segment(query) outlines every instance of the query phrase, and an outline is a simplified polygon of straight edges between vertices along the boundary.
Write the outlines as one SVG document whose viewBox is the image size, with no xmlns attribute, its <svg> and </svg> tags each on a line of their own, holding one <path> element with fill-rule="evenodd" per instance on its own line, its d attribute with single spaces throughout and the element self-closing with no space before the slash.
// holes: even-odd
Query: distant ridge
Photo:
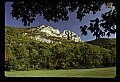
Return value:
<svg viewBox="0 0 120 82">
<path fill-rule="evenodd" d="M 98 39 L 85 42 L 91 44 L 93 45 L 96 45 L 107 49 L 111 49 L 116 47 L 116 38 L 100 38 Z"/>
</svg>

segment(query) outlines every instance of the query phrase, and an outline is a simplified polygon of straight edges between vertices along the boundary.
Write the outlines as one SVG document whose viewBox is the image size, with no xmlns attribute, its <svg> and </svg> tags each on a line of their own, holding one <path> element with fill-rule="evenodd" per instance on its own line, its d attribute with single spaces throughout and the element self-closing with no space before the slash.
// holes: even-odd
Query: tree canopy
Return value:
<svg viewBox="0 0 120 82">
<path fill-rule="evenodd" d="M 75 18 L 80 20 L 78 21 L 82 21 L 83 17 L 91 12 L 93 12 L 93 14 L 96 14 L 96 12 L 101 11 L 101 6 L 104 4 L 106 4 L 106 7 L 110 8 L 115 7 L 114 9 L 107 12 L 101 15 L 102 19 L 97 18 L 93 20 L 90 20 L 90 24 L 89 26 L 85 25 L 84 26 L 80 26 L 80 30 L 82 33 L 82 34 L 86 36 L 87 34 L 87 30 L 91 31 L 92 34 L 93 32 L 93 36 L 96 36 L 96 39 L 100 38 L 100 36 L 105 36 L 107 34 L 109 38 L 110 34 L 115 34 L 116 32 L 116 18 L 117 20 L 116 14 L 117 16 L 116 2 L 89 2 L 85 3 L 76 1 L 71 1 L 67 0 L 62 2 L 54 1 L 55 2 L 49 1 L 40 1 L 32 2 L 18 1 L 12 2 L 14 3 L 10 6 L 13 8 L 10 14 L 11 14 L 14 19 L 14 16 L 17 20 L 21 18 L 22 23 L 23 21 L 24 26 L 30 26 L 30 25 L 35 19 L 37 15 L 43 16 L 45 20 L 46 19 L 49 23 L 49 21 L 53 21 L 53 22 L 57 23 L 60 21 L 58 20 L 67 21 L 69 20 L 68 12 L 72 12 L 76 11 L 77 17 Z"/>
</svg>

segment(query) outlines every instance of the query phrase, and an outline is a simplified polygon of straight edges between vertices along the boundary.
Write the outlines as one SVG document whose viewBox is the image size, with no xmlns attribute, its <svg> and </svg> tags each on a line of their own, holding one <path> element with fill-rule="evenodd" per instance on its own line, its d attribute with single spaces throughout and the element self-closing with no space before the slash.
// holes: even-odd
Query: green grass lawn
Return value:
<svg viewBox="0 0 120 82">
<path fill-rule="evenodd" d="M 116 75 L 116 67 L 110 67 L 106 68 L 100 68 L 86 69 L 75 69 L 61 70 L 39 70 L 25 71 L 8 71 L 10 72 L 6 71 L 5 72 L 5 76 L 8 77 L 80 77 L 85 78 L 83 77 L 88 78 L 114 78 Z"/>
</svg>

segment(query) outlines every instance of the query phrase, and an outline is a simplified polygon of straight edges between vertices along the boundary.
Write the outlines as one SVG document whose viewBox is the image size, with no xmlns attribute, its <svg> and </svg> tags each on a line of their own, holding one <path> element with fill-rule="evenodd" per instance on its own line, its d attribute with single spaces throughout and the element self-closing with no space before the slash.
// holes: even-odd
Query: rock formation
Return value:
<svg viewBox="0 0 120 82">
<path fill-rule="evenodd" d="M 31 35 L 30 37 L 31 39 L 38 40 L 44 42 L 50 43 L 51 41 L 53 44 L 54 40 L 53 42 L 50 38 L 45 38 L 48 37 L 61 38 L 69 40 L 76 42 L 82 41 L 81 40 L 79 36 L 78 38 L 78 35 L 76 33 L 72 32 L 69 30 L 64 30 L 61 34 L 60 31 L 57 29 L 55 29 L 49 26 L 41 25 L 43 26 L 38 26 L 34 28 L 29 29 L 29 31 L 32 31 L 34 35 L 35 36 Z M 24 36 L 28 34 L 29 33 L 24 33 Z"/>
</svg>

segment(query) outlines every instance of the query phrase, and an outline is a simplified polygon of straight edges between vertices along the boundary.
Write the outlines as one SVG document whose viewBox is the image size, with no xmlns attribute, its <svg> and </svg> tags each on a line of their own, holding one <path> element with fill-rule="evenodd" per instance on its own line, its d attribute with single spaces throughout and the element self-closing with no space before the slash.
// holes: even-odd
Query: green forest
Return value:
<svg viewBox="0 0 120 82">
<path fill-rule="evenodd" d="M 116 39 L 109 39 L 104 38 L 92 41 L 86 42 L 72 42 L 68 40 L 62 40 L 61 39 L 62 43 L 44 43 L 37 40 L 33 40 L 28 37 L 23 36 L 23 33 L 28 29 L 26 28 L 21 28 L 6 26 L 5 29 L 5 71 L 15 70 L 16 71 L 32 70 L 49 69 L 57 69 L 55 70 L 62 69 L 75 69 L 94 68 L 111 67 L 115 67 L 116 65 Z"/>
</svg>

